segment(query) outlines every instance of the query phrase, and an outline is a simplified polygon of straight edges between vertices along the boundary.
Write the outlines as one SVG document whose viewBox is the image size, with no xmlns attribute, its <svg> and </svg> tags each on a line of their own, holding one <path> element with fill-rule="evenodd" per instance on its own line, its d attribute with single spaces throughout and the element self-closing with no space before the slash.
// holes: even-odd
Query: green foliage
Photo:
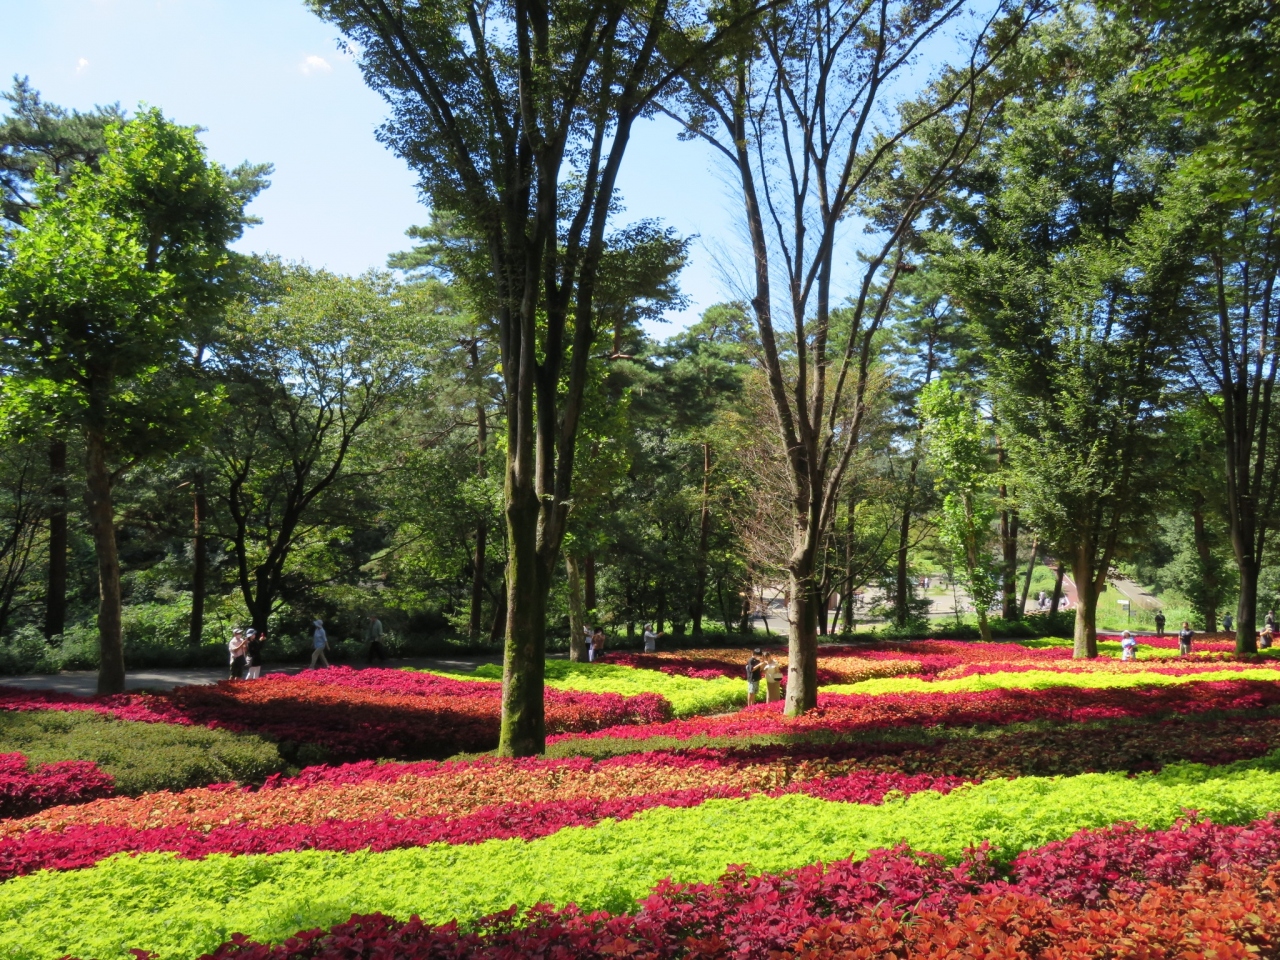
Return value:
<svg viewBox="0 0 1280 960">
<path fill-rule="evenodd" d="M 992 637 L 986 614 L 996 598 L 997 572 L 992 558 L 991 527 L 997 513 L 992 474 L 991 433 L 975 404 L 962 393 L 958 385 L 947 380 L 939 380 L 925 386 L 920 392 L 918 406 L 926 447 L 926 457 L 938 477 L 943 499 L 938 535 L 963 571 L 962 581 L 973 601 L 983 639 Z"/>
<path fill-rule="evenodd" d="M 200 727 L 114 720 L 93 712 L 42 710 L 0 712 L 0 752 L 20 751 L 38 763 L 72 760 L 92 760 L 114 778 L 118 792 L 134 795 L 161 790 L 178 790 L 221 782 L 259 783 L 270 775 L 286 768 L 275 744 L 256 736 Z"/>
<path fill-rule="evenodd" d="M 617 693 L 627 697 L 647 692 L 659 694 L 670 702 L 675 716 L 680 717 L 727 711 L 746 704 L 746 687 L 744 681 L 728 678 L 706 680 L 668 674 L 658 671 L 606 664 L 578 663 L 556 659 L 546 661 L 546 686 L 553 688 L 598 693 Z M 502 679 L 502 667 L 495 664 L 485 664 L 466 677 Z"/>
<path fill-rule="evenodd" d="M 120 855 L 89 869 L 24 876 L 0 885 L 0 938 L 14 960 L 50 960 L 68 954 L 113 960 L 138 947 L 166 956 L 194 956 L 211 950 L 237 932 L 278 943 L 299 930 L 333 925 L 356 913 L 382 912 L 405 919 L 416 914 L 429 923 L 472 919 L 516 905 L 575 902 L 585 909 L 627 910 L 665 876 L 684 882 L 714 880 L 729 864 L 748 863 L 752 872 L 778 871 L 901 843 L 959 860 L 970 846 L 989 839 L 1004 862 L 1020 851 L 1123 819 L 1151 828 L 1168 827 L 1189 808 L 1223 824 L 1245 823 L 1280 807 L 1280 753 L 1215 769 L 1191 764 L 1171 766 L 1158 774 L 1105 774 L 992 781 L 943 796 L 928 791 L 873 807 L 823 801 L 803 795 L 710 801 L 689 809 L 650 809 L 629 820 L 564 830 L 536 841 L 502 840 L 467 846 L 436 845 L 378 853 L 298 852 L 185 861 L 168 854 Z"/>
</svg>

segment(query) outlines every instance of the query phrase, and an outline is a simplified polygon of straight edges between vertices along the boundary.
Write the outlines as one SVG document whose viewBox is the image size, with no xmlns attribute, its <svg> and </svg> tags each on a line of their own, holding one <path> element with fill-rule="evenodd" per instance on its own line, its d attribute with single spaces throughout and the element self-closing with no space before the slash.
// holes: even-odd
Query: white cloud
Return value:
<svg viewBox="0 0 1280 960">
<path fill-rule="evenodd" d="M 75 72 L 78 74 L 82 73 L 89 65 L 91 61 L 81 56 L 77 61 Z"/>
<path fill-rule="evenodd" d="M 324 58 L 317 55 L 308 55 L 299 66 L 300 71 L 305 75 L 328 73 L 332 71 L 332 67 Z"/>
</svg>

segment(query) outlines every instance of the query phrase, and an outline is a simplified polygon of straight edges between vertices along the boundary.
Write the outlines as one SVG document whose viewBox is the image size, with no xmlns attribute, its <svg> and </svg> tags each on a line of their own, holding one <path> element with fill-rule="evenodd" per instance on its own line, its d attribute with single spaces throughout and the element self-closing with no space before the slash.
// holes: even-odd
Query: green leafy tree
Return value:
<svg viewBox="0 0 1280 960">
<path fill-rule="evenodd" d="M 939 537 L 963 572 L 962 579 L 973 603 L 982 639 L 993 639 L 987 615 L 996 595 L 998 579 L 992 557 L 993 538 L 992 525 L 997 513 L 991 431 L 977 407 L 953 381 L 937 380 L 921 388 L 918 404 L 926 455 L 939 480 L 942 497 Z"/>
<path fill-rule="evenodd" d="M 179 450 L 198 434 L 215 400 L 194 376 L 192 347 L 228 296 L 234 264 L 227 248 L 247 224 L 244 207 L 262 186 L 263 167 L 230 171 L 209 162 L 194 129 L 174 125 L 153 108 L 106 131 L 106 148 L 95 169 L 85 165 L 73 171 L 65 188 L 49 174 L 38 178 L 35 207 L 12 238 L 0 274 L 0 362 L 6 371 L 4 403 L 18 416 L 45 416 L 75 427 L 83 434 L 86 451 L 87 510 L 97 557 L 100 593 L 98 620 L 101 654 L 98 688 L 101 693 L 122 692 L 125 674 L 121 641 L 120 571 L 112 490 L 123 474 L 140 461 Z"/>
</svg>

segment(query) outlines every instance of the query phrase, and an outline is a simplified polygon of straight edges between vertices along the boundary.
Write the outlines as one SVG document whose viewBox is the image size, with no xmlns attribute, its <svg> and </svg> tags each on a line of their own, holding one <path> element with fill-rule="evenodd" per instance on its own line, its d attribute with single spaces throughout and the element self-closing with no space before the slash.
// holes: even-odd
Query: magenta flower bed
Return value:
<svg viewBox="0 0 1280 960">
<path fill-rule="evenodd" d="M 24 816 L 50 806 L 78 803 L 111 795 L 114 791 L 114 779 L 91 761 L 73 760 L 39 765 L 30 770 L 28 758 L 20 752 L 0 754 L 0 817 L 6 818 Z"/>
<path fill-rule="evenodd" d="M 849 921 L 867 915 L 935 912 L 950 916 L 975 897 L 1036 897 L 1067 906 L 1064 924 L 1079 919 L 1069 905 L 1100 903 L 1111 890 L 1137 894 L 1155 884 L 1181 884 L 1205 868 L 1264 872 L 1280 858 L 1280 829 L 1273 818 L 1243 827 L 1221 827 L 1208 823 L 1181 823 L 1165 831 L 1146 831 L 1124 826 L 1077 836 L 1019 855 L 1008 879 L 996 879 L 985 848 L 973 851 L 965 863 L 951 868 L 941 858 L 903 848 L 874 851 L 863 860 L 844 860 L 774 875 L 751 876 L 735 868 L 714 884 L 660 884 L 633 915 L 585 914 L 575 908 L 536 907 L 522 916 L 512 909 L 463 931 L 455 923 L 434 927 L 412 920 L 403 923 L 384 916 L 357 917 L 330 930 L 308 930 L 277 946 L 256 943 L 238 935 L 211 955 L 218 960 L 368 960 L 450 960 L 479 957 L 509 960 L 520 958 L 718 957 L 763 960 L 784 956 L 803 934 L 833 918 Z M 830 954 L 830 960 L 901 956 L 886 942 L 876 951 Z M 983 952 L 974 956 L 1027 956 L 1025 952 Z M 1098 947 L 1081 935 L 1081 948 Z"/>
</svg>

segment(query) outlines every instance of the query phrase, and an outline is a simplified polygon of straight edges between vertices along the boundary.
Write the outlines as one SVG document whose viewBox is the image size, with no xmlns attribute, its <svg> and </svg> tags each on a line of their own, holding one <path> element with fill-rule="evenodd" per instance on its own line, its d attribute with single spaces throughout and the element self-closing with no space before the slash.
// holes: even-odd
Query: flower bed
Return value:
<svg viewBox="0 0 1280 960">
<path fill-rule="evenodd" d="M 307 850 L 260 856 L 215 856 L 189 861 L 163 853 L 111 858 L 87 869 L 32 874 L 0 883 L 0 938 L 15 957 L 58 957 L 65 953 L 111 958 L 131 947 L 153 950 L 165 956 L 194 955 L 217 946 L 236 928 L 257 939 L 281 940 L 300 928 L 340 924 L 353 913 L 378 912 L 432 922 L 477 919 L 513 904 L 576 903 L 588 910 L 628 911 L 666 877 L 682 883 L 712 883 L 731 863 L 751 862 L 754 872 L 773 873 L 904 843 L 961 865 L 974 837 L 990 841 L 989 863 L 997 870 L 1012 862 L 1019 851 L 1070 837 L 1081 829 L 1110 826 L 1116 810 L 1148 829 L 1168 828 L 1189 808 L 1223 824 L 1247 823 L 1280 806 L 1280 774 L 1274 757 L 1218 769 L 1187 766 L 1133 779 L 1117 774 L 993 781 L 943 794 L 927 791 L 879 807 L 834 803 L 801 794 L 707 801 L 694 807 L 649 809 L 623 821 L 607 820 L 591 828 L 571 827 L 535 840 L 492 840 L 470 846 L 435 845 L 378 852 L 343 853 Z"/>
<path fill-rule="evenodd" d="M 1280 832 L 1270 819 L 1243 828 L 1196 823 L 1161 831 L 1118 830 L 1082 835 L 1021 855 L 1009 881 L 991 881 L 980 854 L 956 870 L 937 857 L 903 848 L 875 851 L 861 861 L 842 860 L 772 875 L 750 876 L 734 869 L 712 884 L 663 884 L 643 901 L 640 913 L 616 915 L 539 907 L 520 918 L 512 910 L 489 918 L 467 931 L 380 916 L 355 917 L 331 930 L 310 930 L 273 946 L 238 937 L 213 953 L 217 960 L 346 960 L 392 956 L 409 960 L 448 957 L 668 958 L 694 948 L 699 958 L 780 958 L 832 947 L 896 956 L 937 943 L 990 956 L 992 931 L 1005 941 L 1016 917 L 1024 943 L 1029 929 L 1070 943 L 1074 957 L 1111 955 L 1110 948 L 1169 947 L 1150 956 L 1202 956 L 1215 946 L 1225 958 L 1245 944 L 1280 950 L 1273 891 L 1266 873 L 1280 856 Z M 1061 870 L 1062 848 L 1086 846 L 1130 871 L 1122 895 L 1148 900 L 1108 900 L 1094 870 Z M 1063 883 L 1049 890 L 1038 880 L 1045 870 L 1063 875 Z M 1106 914 L 1087 913 L 1082 906 L 1103 905 Z M 904 910 L 912 914 L 911 923 L 901 923 Z"/>
<path fill-rule="evenodd" d="M 108 796 L 114 791 L 114 779 L 90 761 L 64 761 L 46 764 L 31 764 L 25 755 L 16 752 L 0 754 L 0 817 L 19 817 L 49 806 L 81 803 L 96 798 Z"/>
<path fill-rule="evenodd" d="M 619 726 L 591 733 L 548 738 L 554 743 L 591 739 L 642 740 L 660 738 L 677 741 L 698 737 L 737 737 L 835 735 L 907 727 L 998 725 L 1032 721 L 1076 722 L 1094 720 L 1255 709 L 1280 705 L 1280 684 L 1255 680 L 1223 680 L 1162 687 L 1148 686 L 1114 690 L 1059 687 L 1042 690 L 1002 689 L 963 693 L 927 692 L 873 696 L 820 693 L 818 709 L 800 717 L 784 717 L 781 704 L 760 704 L 729 717 L 701 717 L 642 726 Z"/>
<path fill-rule="evenodd" d="M 197 725 L 258 733 L 286 743 L 315 744 L 321 755 L 343 760 L 370 757 L 444 757 L 463 751 L 491 750 L 498 741 L 501 685 L 495 682 L 458 680 L 396 670 L 335 668 L 296 675 L 272 674 L 259 680 L 178 687 L 164 694 L 126 694 L 96 698 L 18 690 L 0 692 L 0 708 L 15 710 L 90 710 L 124 719 Z M 546 697 L 546 722 L 549 733 L 587 731 L 622 723 L 659 721 L 670 716 L 670 705 L 652 692 L 628 698 L 619 695 L 550 690 Z"/>
</svg>

